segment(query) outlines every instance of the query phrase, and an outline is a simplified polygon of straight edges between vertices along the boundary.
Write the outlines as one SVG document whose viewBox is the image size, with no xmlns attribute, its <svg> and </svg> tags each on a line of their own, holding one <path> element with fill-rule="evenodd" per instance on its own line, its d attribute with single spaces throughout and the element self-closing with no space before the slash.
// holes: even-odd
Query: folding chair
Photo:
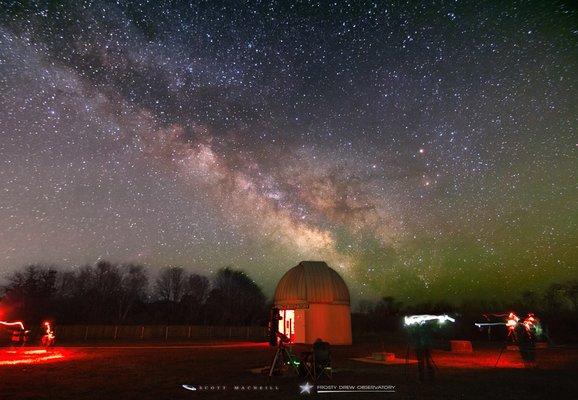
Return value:
<svg viewBox="0 0 578 400">
<path fill-rule="evenodd" d="M 315 373 L 315 381 L 323 377 L 327 377 L 329 379 L 333 378 L 332 377 L 331 354 L 328 348 L 326 349 L 314 350 L 313 355 L 313 369 Z"/>
<path fill-rule="evenodd" d="M 319 340 L 314 343 L 312 353 L 306 353 L 303 364 L 308 378 L 311 378 L 314 382 L 323 377 L 332 378 L 331 354 L 330 350 L 329 343 Z"/>
</svg>

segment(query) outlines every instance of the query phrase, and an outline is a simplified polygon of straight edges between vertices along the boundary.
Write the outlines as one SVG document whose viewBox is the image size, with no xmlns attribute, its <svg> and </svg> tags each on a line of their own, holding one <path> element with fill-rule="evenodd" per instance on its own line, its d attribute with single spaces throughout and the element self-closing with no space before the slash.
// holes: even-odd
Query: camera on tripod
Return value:
<svg viewBox="0 0 578 400">
<path fill-rule="evenodd" d="M 269 345 L 274 347 L 275 346 L 286 344 L 291 342 L 290 338 L 285 334 L 279 331 L 279 321 L 283 319 L 278 308 L 274 307 L 271 310 L 269 324 Z"/>
<path fill-rule="evenodd" d="M 290 346 L 291 342 L 291 338 L 284 333 L 279 331 L 279 321 L 284 320 L 278 308 L 274 307 L 271 310 L 269 324 L 269 345 L 277 348 L 275 355 L 271 364 L 270 368 L 267 368 L 269 379 L 275 374 L 281 373 L 283 369 L 293 368 L 298 375 L 300 373 L 299 369 L 300 361 L 297 357 L 293 355 Z"/>
</svg>

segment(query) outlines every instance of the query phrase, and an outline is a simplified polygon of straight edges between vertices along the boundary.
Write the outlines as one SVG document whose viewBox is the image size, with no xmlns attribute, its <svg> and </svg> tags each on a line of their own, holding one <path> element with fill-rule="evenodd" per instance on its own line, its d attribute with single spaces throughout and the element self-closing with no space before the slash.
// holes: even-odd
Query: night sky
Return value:
<svg viewBox="0 0 578 400">
<path fill-rule="evenodd" d="M 35 262 L 73 267 L 103 259 L 147 264 L 153 277 L 160 266 L 179 265 L 208 276 L 227 264 L 244 270 L 270 295 L 282 273 L 302 260 L 325 260 L 347 280 L 355 300 L 390 295 L 409 302 L 431 300 L 502 299 L 578 276 L 578 161 L 578 22 L 576 2 L 445 1 L 371 2 L 250 1 L 246 2 L 80 1 L 17 2 L 3 0 L 0 10 L 0 272 L 5 274 Z"/>
</svg>

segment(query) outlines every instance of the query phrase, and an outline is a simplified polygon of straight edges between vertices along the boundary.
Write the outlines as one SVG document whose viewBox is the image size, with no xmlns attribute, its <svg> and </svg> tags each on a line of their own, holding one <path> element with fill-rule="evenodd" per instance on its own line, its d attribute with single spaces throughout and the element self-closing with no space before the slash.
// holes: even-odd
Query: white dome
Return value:
<svg viewBox="0 0 578 400">
<path fill-rule="evenodd" d="M 339 274 L 324 262 L 312 261 L 303 261 L 293 268 L 286 272 L 279 282 L 275 291 L 274 300 L 276 306 L 281 306 L 289 304 L 309 303 L 340 304 L 350 305 L 350 295 L 346 284 Z"/>
</svg>

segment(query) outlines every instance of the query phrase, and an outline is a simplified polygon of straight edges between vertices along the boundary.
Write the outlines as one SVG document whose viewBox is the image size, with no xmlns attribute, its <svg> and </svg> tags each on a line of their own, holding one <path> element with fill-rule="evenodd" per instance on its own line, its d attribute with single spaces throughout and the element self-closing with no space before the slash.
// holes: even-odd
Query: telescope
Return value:
<svg viewBox="0 0 578 400">
<path fill-rule="evenodd" d="M 273 307 L 270 314 L 269 329 L 269 346 L 275 346 L 282 345 L 291 343 L 291 337 L 285 333 L 279 330 L 279 321 L 283 320 L 283 318 L 279 309 L 280 308 Z"/>
<path fill-rule="evenodd" d="M 279 331 L 278 321 L 282 319 L 278 308 L 274 307 L 270 311 L 269 326 L 269 346 L 277 346 L 277 345 L 281 335 L 287 337 L 280 332 Z"/>
</svg>

